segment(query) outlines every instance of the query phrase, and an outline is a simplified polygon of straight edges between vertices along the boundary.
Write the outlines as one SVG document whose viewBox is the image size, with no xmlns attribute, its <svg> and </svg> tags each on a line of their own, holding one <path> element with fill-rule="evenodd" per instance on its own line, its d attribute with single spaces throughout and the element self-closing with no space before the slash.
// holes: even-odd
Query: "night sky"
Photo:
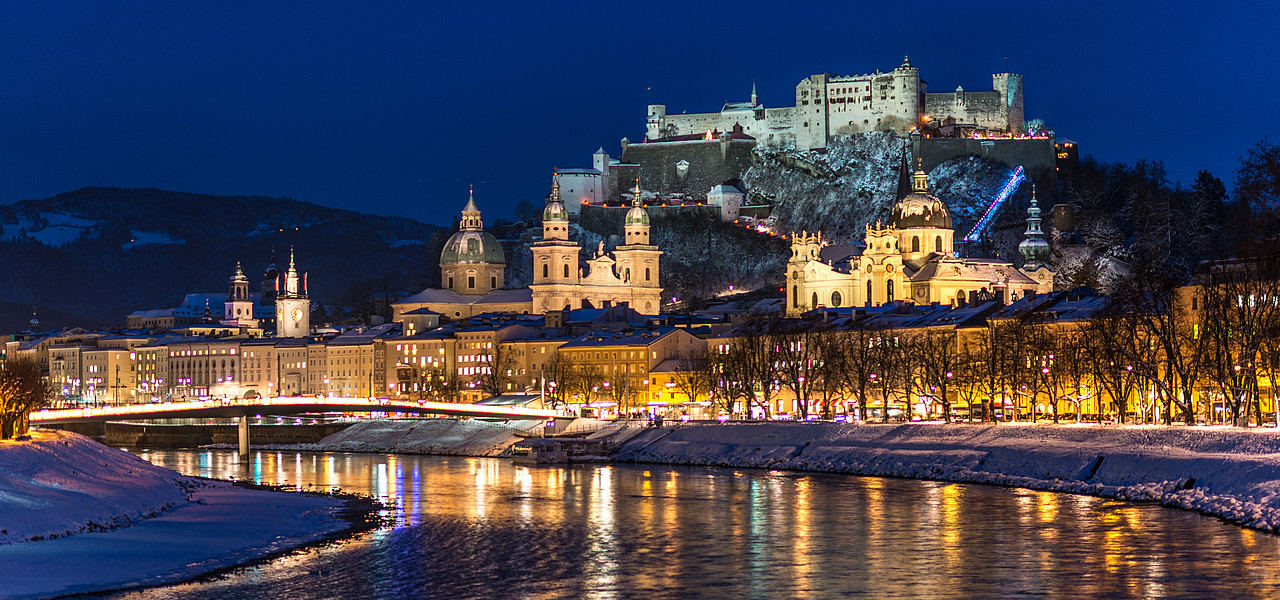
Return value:
<svg viewBox="0 0 1280 600">
<path fill-rule="evenodd" d="M 645 104 L 667 103 L 669 113 L 715 111 L 726 100 L 747 100 L 753 78 L 765 106 L 791 105 L 796 82 L 812 73 L 855 74 L 896 68 L 906 51 L 934 92 L 990 90 L 990 74 L 1007 69 L 1025 74 L 1026 117 L 1044 119 L 1060 136 L 1079 142 L 1082 152 L 1106 161 L 1163 160 L 1172 180 L 1189 184 L 1203 167 L 1229 185 L 1240 156 L 1264 136 L 1280 143 L 1280 44 L 1274 34 L 1280 11 L 1273 3 L 1052 3 L 1001 2 L 883 3 L 887 8 L 871 10 L 865 2 L 582 3 L 578 4 L 435 2 L 217 2 L 7 2 L 0 19 L 0 203 L 39 198 L 86 186 L 152 187 L 198 193 L 271 195 L 448 225 L 473 183 L 487 221 L 510 216 L 518 200 L 542 201 L 553 167 L 590 167 L 590 153 L 600 146 L 617 156 L 620 138 L 643 139 Z"/>
</svg>

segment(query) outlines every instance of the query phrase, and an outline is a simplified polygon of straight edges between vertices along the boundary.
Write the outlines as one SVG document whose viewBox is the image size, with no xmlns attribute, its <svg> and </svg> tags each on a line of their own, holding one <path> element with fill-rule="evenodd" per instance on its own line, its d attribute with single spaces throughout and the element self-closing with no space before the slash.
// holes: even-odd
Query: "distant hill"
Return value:
<svg viewBox="0 0 1280 600">
<path fill-rule="evenodd" d="M 125 315 L 135 310 L 175 306 L 186 292 L 223 292 L 238 260 L 256 287 L 274 252 L 281 271 L 287 267 L 290 247 L 295 248 L 299 270 L 307 272 L 312 297 L 322 304 L 357 305 L 370 296 L 401 297 L 438 281 L 438 255 L 449 230 L 405 218 L 376 216 L 325 207 L 292 199 L 255 196 L 216 196 L 147 189 L 93 188 L 71 191 L 48 199 L 23 201 L 0 208 L 0 255 L 6 265 L 0 271 L 0 304 L 9 309 L 0 312 L 0 333 L 25 329 L 34 305 L 44 328 L 71 326 L 122 327 Z"/>
</svg>

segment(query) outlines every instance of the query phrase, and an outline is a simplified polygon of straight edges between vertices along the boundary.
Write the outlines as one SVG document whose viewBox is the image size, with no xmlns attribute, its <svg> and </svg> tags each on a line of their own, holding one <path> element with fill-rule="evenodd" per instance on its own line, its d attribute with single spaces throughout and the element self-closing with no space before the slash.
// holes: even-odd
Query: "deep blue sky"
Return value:
<svg viewBox="0 0 1280 600">
<path fill-rule="evenodd" d="M 746 100 L 753 78 L 767 107 L 792 104 L 796 82 L 812 72 L 858 73 L 893 69 L 907 51 L 933 91 L 990 89 L 990 74 L 1008 69 L 1025 74 L 1026 110 L 1103 161 L 1163 160 L 1172 178 L 1189 185 L 1198 169 L 1207 168 L 1229 184 L 1239 157 L 1263 136 L 1280 143 L 1280 45 L 1274 34 L 1280 13 L 1273 3 L 968 2 L 871 4 L 862 2 L 667 2 L 570 4 L 438 2 L 216 2 L 8 2 L 0 11 L 0 202 L 45 197 L 87 185 L 151 187 L 202 193 L 286 196 L 337 207 L 448 224 L 472 183 L 487 220 L 508 216 L 521 197 L 538 203 L 547 191 L 552 167 L 589 167 L 590 153 L 600 146 L 617 155 L 621 136 L 642 139 L 648 98 L 676 112 L 715 111 L 725 99 Z"/>
</svg>

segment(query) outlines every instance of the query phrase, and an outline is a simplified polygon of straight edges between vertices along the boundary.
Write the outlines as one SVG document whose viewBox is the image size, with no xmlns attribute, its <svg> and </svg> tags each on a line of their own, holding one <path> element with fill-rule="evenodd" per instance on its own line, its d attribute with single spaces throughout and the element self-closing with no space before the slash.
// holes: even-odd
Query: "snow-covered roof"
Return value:
<svg viewBox="0 0 1280 600">
<path fill-rule="evenodd" d="M 530 288 L 507 289 L 495 290 L 483 295 L 463 295 L 450 290 L 434 288 L 429 288 L 392 304 L 395 305 L 430 304 L 460 304 L 464 305 L 528 303 L 532 303 L 532 292 Z"/>
</svg>

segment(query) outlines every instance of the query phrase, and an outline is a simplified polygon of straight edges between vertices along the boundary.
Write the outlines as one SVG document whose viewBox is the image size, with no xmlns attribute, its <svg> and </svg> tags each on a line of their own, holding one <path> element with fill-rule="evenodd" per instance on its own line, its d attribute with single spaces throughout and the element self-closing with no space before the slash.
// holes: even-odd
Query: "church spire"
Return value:
<svg viewBox="0 0 1280 600">
<path fill-rule="evenodd" d="M 635 181 L 635 186 L 633 191 L 632 207 L 643 207 L 642 191 L 641 190 L 638 175 Z"/>
<path fill-rule="evenodd" d="M 460 230 L 467 231 L 479 231 L 483 230 L 483 224 L 481 218 L 481 213 L 474 201 L 474 187 L 469 185 L 469 198 L 467 203 L 462 210 L 460 224 L 459 223 Z"/>
<path fill-rule="evenodd" d="M 922 159 L 917 157 L 917 164 L 916 169 L 912 175 L 912 192 L 928 192 L 929 190 L 927 179 L 927 175 L 922 168 Z"/>
<path fill-rule="evenodd" d="M 750 99 L 752 106 L 758 106 L 758 99 L 756 82 L 753 78 L 752 89 Z"/>
<path fill-rule="evenodd" d="M 1037 195 L 1037 188 L 1033 182 L 1033 191 L 1031 201 L 1027 211 L 1027 229 L 1024 233 L 1024 239 L 1019 245 L 1019 252 L 1023 255 L 1024 261 L 1023 269 L 1032 270 L 1040 266 L 1046 265 L 1051 249 L 1041 229 L 1041 211 L 1038 206 Z"/>
</svg>

